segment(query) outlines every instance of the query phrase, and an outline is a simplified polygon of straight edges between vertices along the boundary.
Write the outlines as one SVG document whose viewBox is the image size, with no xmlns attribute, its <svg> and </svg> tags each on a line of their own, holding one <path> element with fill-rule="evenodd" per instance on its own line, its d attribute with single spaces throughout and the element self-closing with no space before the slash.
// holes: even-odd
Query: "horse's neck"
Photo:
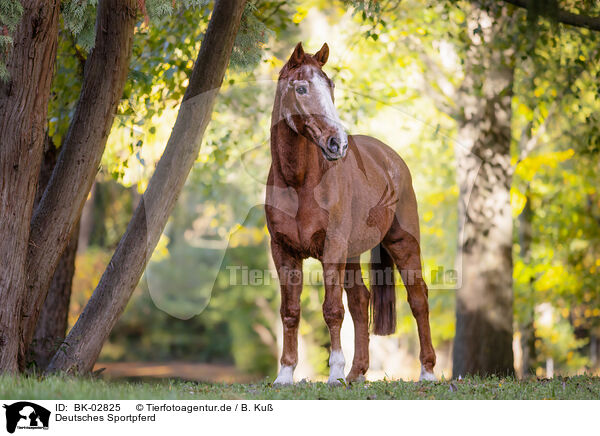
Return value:
<svg viewBox="0 0 600 436">
<path fill-rule="evenodd" d="M 271 143 L 272 167 L 277 174 L 276 178 L 288 186 L 297 190 L 311 185 L 311 181 L 318 183 L 326 169 L 323 165 L 324 159 L 319 159 L 317 146 L 290 128 L 281 113 L 281 88 L 279 83 L 272 112 L 271 127 Z"/>
<path fill-rule="evenodd" d="M 317 147 L 303 136 L 296 133 L 288 126 L 284 120 L 281 121 L 272 126 L 271 139 L 271 150 L 273 162 L 273 166 L 278 173 L 280 178 L 286 185 L 297 189 L 307 185 L 311 180 L 319 178 L 319 174 L 322 170 L 318 159 L 314 159 L 318 152 Z"/>
</svg>

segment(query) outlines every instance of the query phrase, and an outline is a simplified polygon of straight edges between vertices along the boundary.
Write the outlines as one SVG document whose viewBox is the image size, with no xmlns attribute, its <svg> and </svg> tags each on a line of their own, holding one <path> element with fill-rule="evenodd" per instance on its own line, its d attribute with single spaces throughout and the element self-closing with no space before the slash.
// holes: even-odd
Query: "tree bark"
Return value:
<svg viewBox="0 0 600 436">
<path fill-rule="evenodd" d="M 121 98 L 128 71 L 136 19 L 136 0 L 102 0 L 98 3 L 95 45 L 86 62 L 82 88 L 76 110 L 48 185 L 32 217 L 30 240 L 26 266 L 28 292 L 24 303 L 23 340 L 25 351 L 32 340 L 41 308 L 60 257 L 69 242 L 98 169 L 118 104 Z M 20 360 L 26 356 L 21 352 Z"/>
<path fill-rule="evenodd" d="M 63 371 L 71 373 L 85 373 L 90 371 L 101 350 L 102 346 L 130 298 L 157 243 L 199 151 L 203 134 L 210 119 L 215 98 L 221 85 L 230 57 L 245 5 L 246 0 L 217 0 L 206 32 L 174 127 L 164 152 L 131 221 L 98 285 L 75 325 L 49 365 L 48 372 Z"/>
<path fill-rule="evenodd" d="M 37 371 L 44 371 L 58 346 L 64 340 L 68 323 L 68 314 L 78 241 L 78 225 L 72 235 L 68 245 L 61 257 L 55 272 L 37 323 L 33 340 L 31 344 L 27 358 L 27 364 L 33 363 Z M 58 151 L 48 136 L 46 148 L 38 183 L 35 205 L 37 205 L 46 187 L 56 163 Z"/>
<path fill-rule="evenodd" d="M 514 23 L 504 7 L 493 14 L 475 5 L 468 12 L 468 36 L 471 40 L 465 58 L 465 79 L 460 90 L 464 118 L 459 123 L 459 142 L 456 146 L 458 183 L 460 188 L 459 201 L 459 231 L 458 266 L 462 283 L 457 292 L 456 316 L 457 320 L 453 359 L 453 377 L 471 374 L 510 374 L 514 373 L 512 344 L 513 328 L 512 255 L 513 225 L 510 202 L 510 191 L 512 172 L 510 151 L 511 137 L 511 104 L 515 53 L 510 36 Z"/>
<path fill-rule="evenodd" d="M 26 286 L 26 272 L 25 267 L 29 238 L 29 227 L 43 151 L 48 101 L 56 56 L 60 2 L 56 0 L 23 0 L 24 15 L 14 34 L 14 46 L 7 63 L 11 78 L 8 83 L 0 83 L 0 236 L 0 316 L 0 372 L 15 372 L 19 371 L 18 356 L 23 350 L 21 339 L 21 312 Z"/>
</svg>

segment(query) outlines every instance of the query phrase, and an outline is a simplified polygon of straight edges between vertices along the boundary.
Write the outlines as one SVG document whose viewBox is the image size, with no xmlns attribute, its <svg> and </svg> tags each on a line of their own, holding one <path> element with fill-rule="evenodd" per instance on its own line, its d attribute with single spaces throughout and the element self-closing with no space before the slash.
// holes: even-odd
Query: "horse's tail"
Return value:
<svg viewBox="0 0 600 436">
<path fill-rule="evenodd" d="M 388 335 L 394 333 L 396 328 L 396 297 L 394 281 L 394 266 L 393 259 L 382 245 L 379 244 L 371 250 L 371 267 L 370 276 L 371 298 L 371 315 L 374 335 Z"/>
</svg>

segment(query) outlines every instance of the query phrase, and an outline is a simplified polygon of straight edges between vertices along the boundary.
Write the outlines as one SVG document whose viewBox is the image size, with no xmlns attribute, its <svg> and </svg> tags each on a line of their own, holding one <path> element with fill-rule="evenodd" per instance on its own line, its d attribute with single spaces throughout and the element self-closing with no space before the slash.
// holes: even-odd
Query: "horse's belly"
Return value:
<svg viewBox="0 0 600 436">
<path fill-rule="evenodd" d="M 372 229 L 360 235 L 353 235 L 349 242 L 348 247 L 348 257 L 354 257 L 359 256 L 363 253 L 371 249 L 377 245 L 383 239 L 383 235 L 378 231 Z"/>
<path fill-rule="evenodd" d="M 369 250 L 376 246 L 384 237 L 386 232 L 385 232 L 378 226 L 370 226 L 365 223 L 358 223 L 352 226 L 352 229 L 348 244 L 348 257 L 354 257 L 358 256 L 364 252 Z"/>
</svg>

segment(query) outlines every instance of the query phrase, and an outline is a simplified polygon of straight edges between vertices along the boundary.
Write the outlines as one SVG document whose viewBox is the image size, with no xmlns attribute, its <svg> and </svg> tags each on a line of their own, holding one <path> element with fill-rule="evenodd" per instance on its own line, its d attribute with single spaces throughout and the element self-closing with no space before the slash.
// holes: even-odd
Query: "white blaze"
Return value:
<svg viewBox="0 0 600 436">
<path fill-rule="evenodd" d="M 325 78 L 320 75 L 315 73 L 312 77 L 311 82 L 317 95 L 322 116 L 326 117 L 328 121 L 334 124 L 337 128 L 337 133 L 343 145 L 348 141 L 333 101 L 329 86 Z"/>
</svg>

